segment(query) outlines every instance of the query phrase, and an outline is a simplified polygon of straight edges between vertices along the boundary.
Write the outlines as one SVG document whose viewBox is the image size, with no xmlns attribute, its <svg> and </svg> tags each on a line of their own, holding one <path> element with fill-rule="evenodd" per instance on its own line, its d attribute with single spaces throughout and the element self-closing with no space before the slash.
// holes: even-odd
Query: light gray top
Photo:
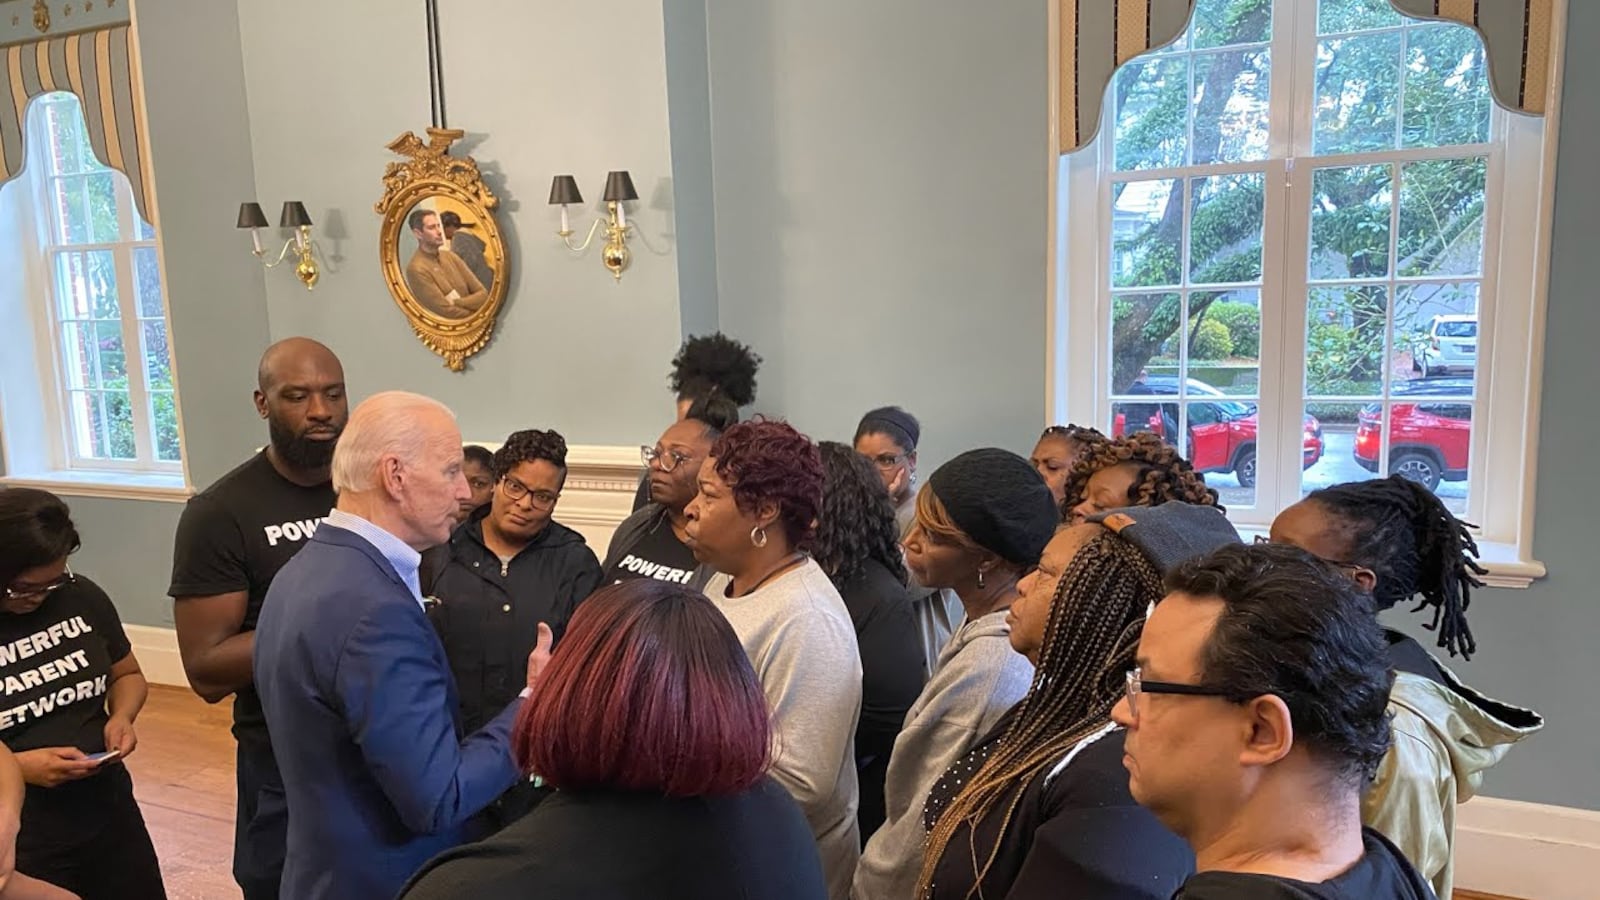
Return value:
<svg viewBox="0 0 1600 900">
<path fill-rule="evenodd" d="M 925 801 L 935 782 L 993 728 L 1000 717 L 1029 691 L 1033 677 L 1033 665 L 1010 646 L 1004 610 L 997 610 L 958 628 L 938 661 L 935 673 L 907 715 L 905 726 L 895 743 L 886 777 L 886 821 L 867 843 L 855 875 L 851 895 L 856 900 L 908 900 L 913 896 L 921 865 L 926 833 L 922 820 Z"/>
<path fill-rule="evenodd" d="M 862 672 L 854 628 L 847 609 L 831 581 L 813 560 L 808 560 L 739 598 L 725 596 L 732 579 L 717 573 L 706 586 L 706 595 L 723 611 L 743 645 L 761 683 L 774 720 L 775 740 L 772 776 L 794 796 L 812 828 L 832 900 L 845 900 L 859 856 L 858 787 L 854 756 L 854 734 L 860 710 Z"/>
</svg>

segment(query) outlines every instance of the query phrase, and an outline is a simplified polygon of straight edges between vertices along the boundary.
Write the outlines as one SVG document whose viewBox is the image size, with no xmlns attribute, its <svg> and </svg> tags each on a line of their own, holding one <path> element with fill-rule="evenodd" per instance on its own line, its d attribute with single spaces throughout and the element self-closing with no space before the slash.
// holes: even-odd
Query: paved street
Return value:
<svg viewBox="0 0 1600 900">
<path fill-rule="evenodd" d="M 1353 457 L 1354 432 L 1352 426 L 1326 426 L 1324 432 L 1325 452 L 1318 464 L 1303 473 L 1302 485 L 1305 492 L 1343 482 L 1370 479 L 1378 476 L 1360 467 Z M 1246 507 L 1254 504 L 1254 491 L 1240 487 L 1235 476 L 1230 473 L 1209 473 L 1205 477 L 1208 484 L 1220 491 L 1222 504 L 1228 507 Z M 1468 482 L 1440 482 L 1437 492 L 1452 511 L 1458 515 L 1465 513 Z"/>
</svg>

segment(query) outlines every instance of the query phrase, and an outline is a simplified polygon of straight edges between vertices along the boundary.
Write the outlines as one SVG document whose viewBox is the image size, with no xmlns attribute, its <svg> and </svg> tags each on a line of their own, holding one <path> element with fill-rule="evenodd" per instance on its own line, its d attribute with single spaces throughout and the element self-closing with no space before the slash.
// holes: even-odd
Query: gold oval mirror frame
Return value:
<svg viewBox="0 0 1600 900">
<path fill-rule="evenodd" d="M 382 270 L 388 289 L 423 344 L 440 356 L 451 371 L 463 371 L 466 358 L 481 350 L 489 341 L 507 292 L 509 269 L 504 243 L 493 213 L 499 201 L 483 183 L 475 160 L 448 155 L 450 145 L 465 135 L 463 130 L 429 128 L 426 143 L 409 130 L 386 146 L 408 160 L 388 163 L 383 177 L 384 193 L 374 210 L 383 217 L 379 247 Z"/>
</svg>

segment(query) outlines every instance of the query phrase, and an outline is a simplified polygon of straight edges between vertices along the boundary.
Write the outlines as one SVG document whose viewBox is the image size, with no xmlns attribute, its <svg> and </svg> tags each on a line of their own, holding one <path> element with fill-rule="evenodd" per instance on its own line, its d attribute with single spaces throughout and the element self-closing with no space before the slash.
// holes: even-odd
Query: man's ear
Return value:
<svg viewBox="0 0 1600 900">
<path fill-rule="evenodd" d="M 255 407 L 259 417 L 263 419 L 267 419 L 269 414 L 266 395 L 259 389 L 253 393 L 253 399 Z"/>
<path fill-rule="evenodd" d="M 1294 739 L 1291 715 L 1286 703 L 1279 696 L 1268 694 L 1259 696 L 1244 704 L 1247 732 L 1246 742 L 1240 756 L 1240 764 L 1250 766 L 1267 766 L 1278 762 L 1288 755 L 1293 748 Z"/>
<path fill-rule="evenodd" d="M 378 461 L 378 485 L 390 498 L 399 499 L 402 494 L 405 480 L 403 463 L 399 457 L 392 455 L 385 455 Z"/>
</svg>

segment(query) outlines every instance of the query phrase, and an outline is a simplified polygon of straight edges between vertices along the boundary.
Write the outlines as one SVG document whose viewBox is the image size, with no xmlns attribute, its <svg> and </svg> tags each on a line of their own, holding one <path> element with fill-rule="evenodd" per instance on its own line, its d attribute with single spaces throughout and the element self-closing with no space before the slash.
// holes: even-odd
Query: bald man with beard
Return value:
<svg viewBox="0 0 1600 900">
<path fill-rule="evenodd" d="M 334 447 L 349 417 L 343 368 L 331 350 L 312 339 L 294 337 L 272 344 L 260 359 L 254 405 L 268 425 L 269 445 L 190 500 L 181 517 L 175 541 L 173 572 L 169 589 L 182 659 L 191 687 L 210 704 L 234 695 L 233 733 L 237 741 L 237 811 L 233 872 L 246 900 L 277 900 L 287 832 L 287 805 L 261 705 L 251 678 L 254 633 L 269 586 L 277 572 L 308 540 L 336 503 L 330 472 Z"/>
</svg>

